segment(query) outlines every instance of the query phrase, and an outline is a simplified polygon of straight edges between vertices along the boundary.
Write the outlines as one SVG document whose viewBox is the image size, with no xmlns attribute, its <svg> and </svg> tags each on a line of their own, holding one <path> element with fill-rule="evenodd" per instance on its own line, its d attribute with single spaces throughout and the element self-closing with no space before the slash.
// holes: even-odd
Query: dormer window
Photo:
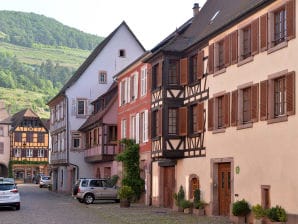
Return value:
<svg viewBox="0 0 298 224">
<path fill-rule="evenodd" d="M 126 53 L 125 49 L 120 49 L 119 52 L 119 57 L 126 57 Z"/>
</svg>

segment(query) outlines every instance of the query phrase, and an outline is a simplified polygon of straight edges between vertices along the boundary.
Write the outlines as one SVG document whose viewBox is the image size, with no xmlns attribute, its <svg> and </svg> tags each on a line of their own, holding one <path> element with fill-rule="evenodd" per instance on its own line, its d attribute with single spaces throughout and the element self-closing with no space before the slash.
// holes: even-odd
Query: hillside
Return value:
<svg viewBox="0 0 298 224">
<path fill-rule="evenodd" d="M 27 47 L 32 47 L 33 44 L 41 44 L 53 46 L 65 46 L 71 48 L 78 48 L 88 50 L 92 50 L 103 38 L 95 35 L 87 34 L 83 32 L 73 28 L 66 26 L 59 22 L 54 19 L 33 13 L 29 13 L 10 11 L 0 11 L 0 39 L 3 41 L 14 44 Z"/>
<path fill-rule="evenodd" d="M 48 100 L 55 96 L 62 87 L 88 56 L 90 53 L 90 46 L 94 47 L 99 44 L 103 38 L 81 32 L 75 29 L 65 26 L 53 19 L 32 13 L 27 13 L 7 11 L 0 11 L 0 98 L 6 102 L 6 105 L 11 105 L 11 114 L 27 107 L 34 109 L 38 114 L 44 118 L 49 117 L 49 110 L 46 104 Z M 88 44 L 81 45 L 82 40 L 87 41 Z"/>
</svg>

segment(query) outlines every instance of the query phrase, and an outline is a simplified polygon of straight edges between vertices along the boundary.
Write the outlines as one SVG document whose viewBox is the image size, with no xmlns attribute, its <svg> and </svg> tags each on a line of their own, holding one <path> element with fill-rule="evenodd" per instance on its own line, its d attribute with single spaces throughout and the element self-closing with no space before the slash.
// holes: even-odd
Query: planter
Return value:
<svg viewBox="0 0 298 224">
<path fill-rule="evenodd" d="M 245 217 L 243 216 L 232 216 L 231 218 L 233 222 L 233 223 L 238 224 L 245 224 L 246 222 Z"/>
<path fill-rule="evenodd" d="M 193 208 L 185 208 L 184 211 L 185 214 L 192 214 L 193 212 Z"/>
<path fill-rule="evenodd" d="M 193 214 L 197 215 L 198 216 L 204 216 L 205 214 L 205 209 L 201 208 L 202 209 L 193 209 Z"/>
<path fill-rule="evenodd" d="M 253 223 L 256 224 L 263 224 L 263 219 L 254 219 Z"/>
<path fill-rule="evenodd" d="M 125 199 L 121 199 L 120 202 L 120 207 L 125 208 L 131 207 L 130 206 L 130 201 Z"/>
</svg>

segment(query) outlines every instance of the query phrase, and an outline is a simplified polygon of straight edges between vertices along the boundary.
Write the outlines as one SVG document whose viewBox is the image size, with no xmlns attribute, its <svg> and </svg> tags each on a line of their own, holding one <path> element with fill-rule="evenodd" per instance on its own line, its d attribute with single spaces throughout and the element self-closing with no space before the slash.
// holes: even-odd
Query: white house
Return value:
<svg viewBox="0 0 298 224">
<path fill-rule="evenodd" d="M 125 22 L 122 22 L 114 31 L 99 44 L 59 92 L 48 104 L 51 110 L 51 124 L 50 131 L 52 139 L 52 148 L 50 164 L 52 165 L 53 185 L 53 189 L 57 191 L 69 192 L 76 179 L 83 177 L 91 177 L 91 166 L 84 161 L 83 139 L 81 133 L 77 131 L 80 127 L 92 113 L 92 108 L 90 103 L 100 95 L 107 91 L 113 82 L 113 76 L 136 59 L 146 51 Z"/>
</svg>

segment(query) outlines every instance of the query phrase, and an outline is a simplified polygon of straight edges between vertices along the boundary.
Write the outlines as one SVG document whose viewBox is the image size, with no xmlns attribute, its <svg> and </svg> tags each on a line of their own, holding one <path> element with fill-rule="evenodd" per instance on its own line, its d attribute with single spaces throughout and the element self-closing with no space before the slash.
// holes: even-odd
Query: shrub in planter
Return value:
<svg viewBox="0 0 298 224">
<path fill-rule="evenodd" d="M 255 219 L 260 219 L 266 216 L 266 212 L 265 211 L 260 204 L 255 204 L 257 205 L 252 206 L 252 211 L 254 215 Z"/>
<path fill-rule="evenodd" d="M 268 218 L 273 222 L 286 222 L 287 220 L 287 215 L 285 211 L 285 209 L 280 206 L 276 205 L 278 206 L 273 207 L 269 209 L 268 209 L 266 213 Z"/>
<path fill-rule="evenodd" d="M 132 199 L 134 195 L 134 192 L 130 186 L 125 186 L 125 185 L 121 187 L 120 187 L 118 191 L 118 195 L 120 200 L 120 207 L 130 207 L 130 202 Z"/>
<path fill-rule="evenodd" d="M 193 207 L 193 203 L 191 201 L 187 200 L 182 200 L 181 203 L 180 202 L 182 208 L 185 213 L 190 213 L 191 215 Z"/>
<path fill-rule="evenodd" d="M 243 216 L 243 217 L 249 214 L 250 210 L 248 202 L 243 199 L 242 200 L 234 202 L 233 205 L 232 210 L 232 214 L 235 216 Z"/>
<path fill-rule="evenodd" d="M 182 201 L 186 200 L 185 199 L 185 193 L 183 188 L 182 185 L 181 185 L 179 189 L 178 193 L 176 193 L 173 195 L 175 202 L 175 203 L 178 208 L 179 211 L 179 208 L 182 208 L 182 204 L 181 206 Z"/>
</svg>

